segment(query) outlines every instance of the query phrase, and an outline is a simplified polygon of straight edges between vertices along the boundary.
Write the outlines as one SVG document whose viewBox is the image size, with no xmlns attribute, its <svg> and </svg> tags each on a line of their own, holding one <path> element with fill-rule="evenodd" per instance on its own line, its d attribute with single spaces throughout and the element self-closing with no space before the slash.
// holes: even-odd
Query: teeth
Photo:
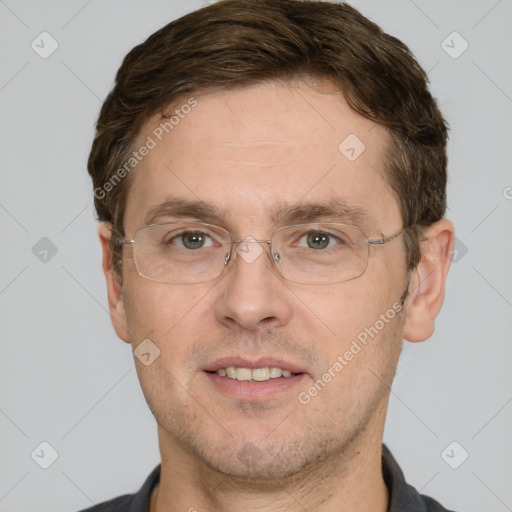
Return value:
<svg viewBox="0 0 512 512">
<path fill-rule="evenodd" d="M 274 367 L 270 367 L 270 377 L 273 378 L 278 378 L 282 376 L 282 372 L 281 368 Z"/>
<path fill-rule="evenodd" d="M 235 367 L 231 366 L 226 368 L 226 376 L 228 377 L 236 380 L 237 378 L 237 372 Z"/>
<path fill-rule="evenodd" d="M 270 379 L 270 372 L 269 368 L 257 368 L 259 369 L 254 369 L 251 371 L 252 379 L 256 381 L 265 381 Z"/>
<path fill-rule="evenodd" d="M 252 374 L 252 373 L 251 369 L 245 368 L 237 368 L 236 371 L 236 379 L 240 381 L 247 381 L 251 380 Z"/>
<path fill-rule="evenodd" d="M 230 366 L 225 368 L 221 368 L 216 371 L 218 375 L 240 381 L 255 381 L 260 382 L 281 377 L 290 377 L 294 374 L 288 370 L 284 370 L 277 367 L 266 367 L 253 369 L 245 368 L 241 368 Z"/>
</svg>

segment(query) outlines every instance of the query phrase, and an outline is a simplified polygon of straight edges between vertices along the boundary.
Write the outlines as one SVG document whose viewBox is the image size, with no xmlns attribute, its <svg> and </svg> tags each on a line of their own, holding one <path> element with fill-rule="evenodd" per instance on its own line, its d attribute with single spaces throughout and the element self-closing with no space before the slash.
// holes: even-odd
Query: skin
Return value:
<svg viewBox="0 0 512 512">
<path fill-rule="evenodd" d="M 143 391 L 157 422 L 162 463 L 161 480 L 152 497 L 151 511 L 233 511 L 237 510 L 288 511 L 386 511 L 389 496 L 381 473 L 381 445 L 389 393 L 403 339 L 422 342 L 433 333 L 435 317 L 441 308 L 454 237 L 454 226 L 445 218 L 427 229 L 420 265 L 408 275 L 402 236 L 384 246 L 371 246 L 367 271 L 358 279 L 330 285 L 304 285 L 286 281 L 273 271 L 266 255 L 249 264 L 240 257 L 224 276 L 207 284 L 171 285 L 146 280 L 137 273 L 129 245 L 124 250 L 122 286 L 116 281 L 110 263 L 108 224 L 99 227 L 111 317 L 118 336 L 135 348 L 148 337 L 162 352 L 149 367 L 134 359 Z M 403 228 L 398 203 L 384 177 L 385 129 L 353 112 L 340 94 L 327 84 L 298 82 L 292 83 L 265 83 L 241 89 L 195 96 L 199 105 L 136 167 L 123 222 L 128 239 L 143 225 L 146 212 L 170 196 L 211 201 L 228 212 L 214 223 L 229 230 L 235 238 L 267 239 L 276 227 L 266 212 L 278 202 L 327 202 L 334 194 L 368 213 L 360 225 L 370 238 L 389 235 Z M 273 356 L 299 365 L 307 374 L 299 386 L 263 401 L 230 399 L 211 384 L 202 369 L 215 359 L 228 356 Z M 297 393 L 308 389 L 347 349 L 363 328 L 371 326 L 409 289 L 403 312 L 391 321 L 305 406 L 297 400 Z M 363 141 L 367 149 L 352 163 L 338 150 L 339 144 L 352 132 Z M 160 122 L 156 114 L 143 128 L 139 138 L 142 143 Z M 238 455 L 245 445 L 257 454 L 251 462 Z"/>
</svg>

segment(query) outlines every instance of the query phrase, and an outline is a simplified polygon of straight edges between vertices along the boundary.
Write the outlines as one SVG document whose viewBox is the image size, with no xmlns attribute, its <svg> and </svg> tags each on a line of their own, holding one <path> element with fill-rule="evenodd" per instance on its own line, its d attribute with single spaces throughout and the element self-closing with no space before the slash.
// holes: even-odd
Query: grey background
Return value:
<svg viewBox="0 0 512 512">
<path fill-rule="evenodd" d="M 130 49 L 172 19 L 205 4 L 200 0 L 178 1 L 92 0 L 54 1 L 0 0 L 0 107 L 1 111 L 0 264 L 1 359 L 0 365 L 0 511 L 73 511 L 124 493 L 136 491 L 159 460 L 155 421 L 146 405 L 137 379 L 130 347 L 117 339 L 110 322 L 86 162 L 99 109 L 110 88 L 122 58 Z M 402 466 L 409 482 L 447 507 L 468 512 L 512 510 L 512 448 L 511 323 L 512 295 L 511 248 L 512 201 L 511 146 L 512 79 L 510 62 L 512 1 L 358 0 L 353 5 L 410 46 L 430 76 L 433 91 L 451 126 L 450 154 L 449 215 L 456 225 L 459 249 L 448 280 L 447 297 L 433 337 L 425 343 L 406 345 L 392 393 L 385 440 Z M 49 32 L 60 46 L 48 59 L 42 59 L 30 46 L 43 30 Z M 470 456 L 457 470 L 445 463 L 460 464 L 462 448 L 443 450 L 455 440 Z M 48 470 L 39 466 L 51 459 L 51 450 L 39 444 L 46 440 L 59 454 Z M 456 30 L 470 47 L 456 58 L 464 43 L 458 36 L 446 37 Z M 54 255 L 48 242 L 46 236 L 58 251 Z"/>
</svg>

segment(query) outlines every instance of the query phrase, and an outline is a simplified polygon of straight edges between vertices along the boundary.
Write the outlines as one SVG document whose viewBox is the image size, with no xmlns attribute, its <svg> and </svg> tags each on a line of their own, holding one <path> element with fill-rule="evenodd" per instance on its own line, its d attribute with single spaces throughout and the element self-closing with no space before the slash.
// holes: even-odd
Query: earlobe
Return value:
<svg viewBox="0 0 512 512">
<path fill-rule="evenodd" d="M 110 248 L 111 228 L 108 223 L 102 222 L 98 229 L 98 234 L 102 250 L 102 264 L 107 286 L 108 301 L 111 320 L 114 328 L 118 337 L 127 343 L 130 343 L 130 339 L 125 308 L 123 292 L 121 284 L 117 280 L 111 264 L 111 252 Z"/>
<path fill-rule="evenodd" d="M 453 254 L 454 238 L 454 226 L 448 219 L 442 219 L 425 229 L 425 241 L 421 242 L 421 260 L 412 274 L 409 286 L 409 294 L 406 305 L 406 318 L 403 331 L 403 338 L 412 342 L 422 341 L 427 339 L 434 333 L 435 321 L 443 303 L 447 276 Z"/>
</svg>

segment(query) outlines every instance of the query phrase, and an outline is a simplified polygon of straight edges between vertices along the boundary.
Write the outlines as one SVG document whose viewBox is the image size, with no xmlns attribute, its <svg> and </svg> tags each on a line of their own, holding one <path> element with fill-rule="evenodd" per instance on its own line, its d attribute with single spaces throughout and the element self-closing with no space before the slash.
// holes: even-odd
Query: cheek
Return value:
<svg viewBox="0 0 512 512">
<path fill-rule="evenodd" d="M 191 286 L 177 286 L 149 281 L 136 274 L 128 276 L 125 282 L 125 305 L 128 323 L 132 337 L 132 343 L 137 344 L 147 338 L 153 341 L 160 347 L 169 351 L 169 347 L 173 347 L 172 353 L 176 354 L 178 348 L 185 350 L 187 346 L 187 340 L 192 340 L 200 335 L 199 329 L 207 313 L 207 309 L 213 310 L 209 300 L 209 292 L 211 287 L 195 285 Z"/>
<path fill-rule="evenodd" d="M 301 297 L 303 301 L 321 320 L 325 336 L 321 341 L 317 340 L 317 350 L 324 352 L 330 366 L 334 365 L 341 355 L 343 368 L 338 374 L 351 381 L 358 381 L 360 386 L 365 386 L 368 379 L 375 380 L 375 376 L 369 375 L 369 369 L 376 374 L 389 376 L 392 372 L 401 347 L 403 323 L 403 314 L 400 300 L 403 290 L 406 285 L 405 272 L 399 265 L 391 266 L 389 272 L 385 272 L 385 265 L 374 264 L 360 278 L 334 286 L 329 292 L 326 288 L 323 294 L 317 293 L 313 295 Z"/>
<path fill-rule="evenodd" d="M 386 289 L 388 285 L 382 281 L 381 286 L 373 286 L 364 281 L 369 281 L 362 277 L 353 281 L 341 283 L 327 293 L 321 295 L 316 293 L 308 298 L 301 297 L 304 304 L 317 315 L 324 325 L 324 330 L 327 334 L 328 345 L 336 348 L 341 349 L 367 327 L 374 324 L 381 314 L 392 306 L 393 301 L 390 302 L 391 295 Z"/>
</svg>

